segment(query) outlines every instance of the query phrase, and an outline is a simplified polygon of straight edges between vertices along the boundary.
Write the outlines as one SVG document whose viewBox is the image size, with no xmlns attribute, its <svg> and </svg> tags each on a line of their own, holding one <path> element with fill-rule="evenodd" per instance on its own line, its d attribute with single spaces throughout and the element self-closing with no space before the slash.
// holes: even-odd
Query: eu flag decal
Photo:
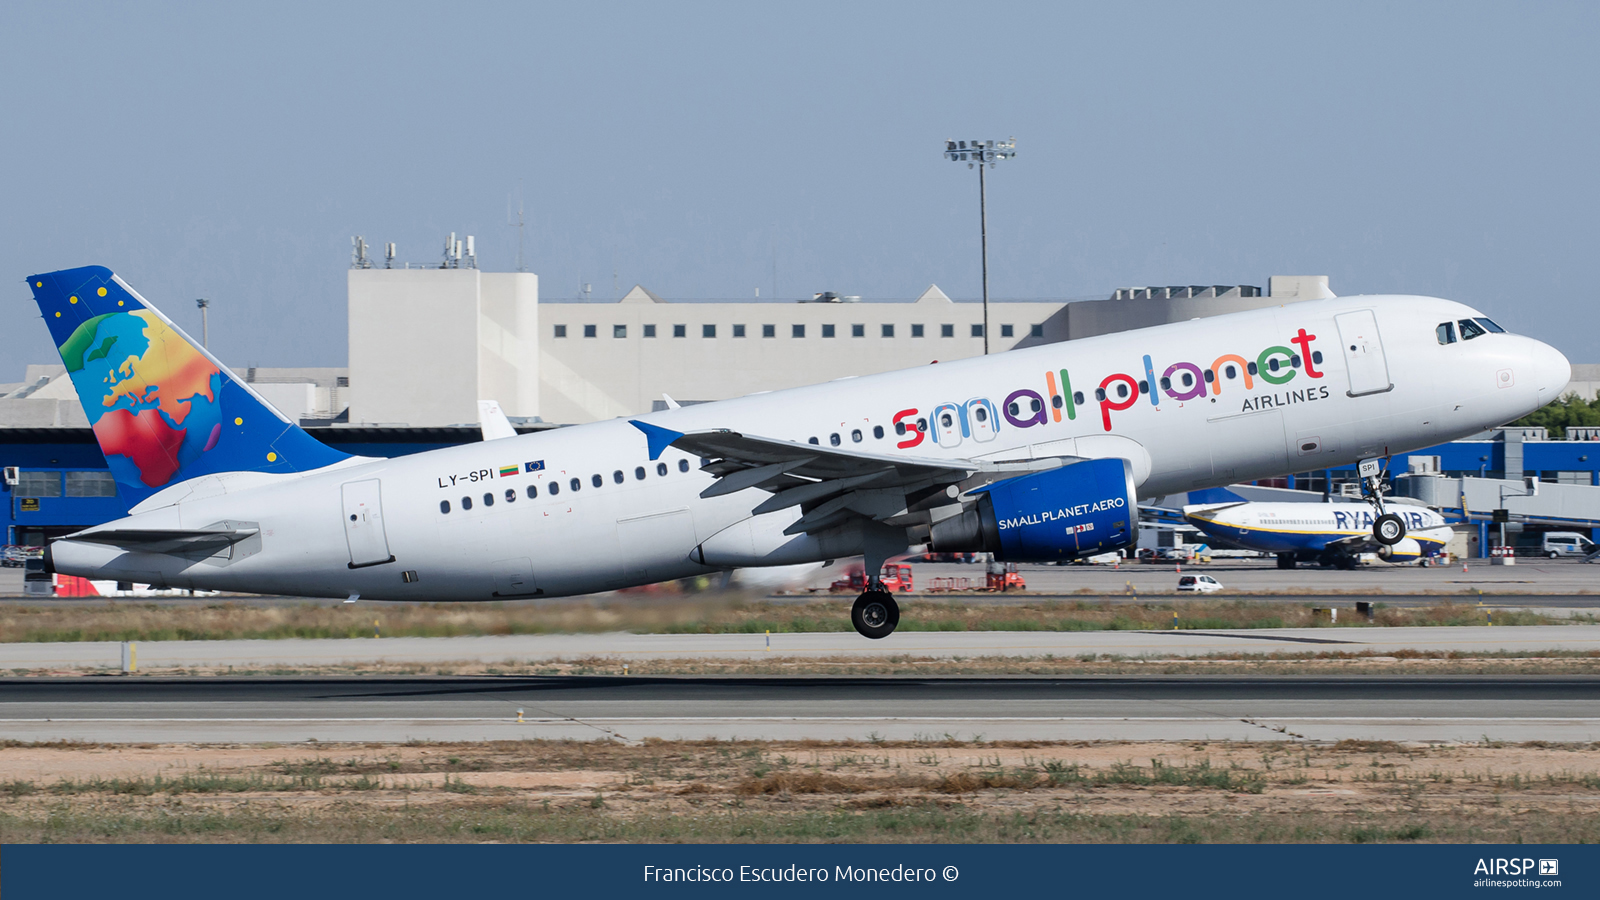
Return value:
<svg viewBox="0 0 1600 900">
<path fill-rule="evenodd" d="M 542 471 L 546 468 L 543 460 L 539 460 L 537 461 L 529 461 L 524 463 L 524 471 L 529 472 Z"/>
</svg>

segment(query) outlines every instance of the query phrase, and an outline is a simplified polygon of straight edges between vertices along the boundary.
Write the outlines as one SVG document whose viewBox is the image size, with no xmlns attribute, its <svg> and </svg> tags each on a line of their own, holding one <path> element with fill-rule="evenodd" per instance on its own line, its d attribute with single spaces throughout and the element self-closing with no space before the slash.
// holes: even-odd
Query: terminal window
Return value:
<svg viewBox="0 0 1600 900">
<path fill-rule="evenodd" d="M 643 337 L 648 338 L 656 338 L 656 326 L 653 324 L 643 325 Z"/>
<path fill-rule="evenodd" d="M 23 498 L 53 498 L 61 496 L 61 473 L 57 471 L 21 471 L 19 475 L 19 481 L 14 490 L 15 497 Z"/>
<path fill-rule="evenodd" d="M 554 338 L 567 338 L 567 327 L 564 325 L 554 325 Z"/>
<path fill-rule="evenodd" d="M 794 324 L 792 327 L 792 338 L 804 338 L 806 335 L 806 329 L 804 324 Z"/>
<path fill-rule="evenodd" d="M 982 338 L 984 335 L 984 326 L 980 323 L 971 325 L 971 336 L 975 338 Z"/>
<path fill-rule="evenodd" d="M 117 496 L 115 480 L 109 471 L 70 471 L 65 473 L 65 497 L 113 497 Z"/>
<path fill-rule="evenodd" d="M 1044 328 L 1043 324 L 1034 324 L 1030 326 L 1030 337 L 1037 338 L 1042 338 L 1044 335 Z"/>
<path fill-rule="evenodd" d="M 678 338 L 682 338 L 686 337 L 686 325 L 679 324 L 673 326 L 673 337 Z"/>
<path fill-rule="evenodd" d="M 595 338 L 597 335 L 597 326 L 593 325 L 583 325 L 583 336 L 586 338 Z"/>
<path fill-rule="evenodd" d="M 712 324 L 702 325 L 702 338 L 716 338 L 716 325 Z"/>
<path fill-rule="evenodd" d="M 613 325 L 613 338 L 621 339 L 627 337 L 627 326 L 623 324 Z"/>
<path fill-rule="evenodd" d="M 885 338 L 894 338 L 894 324 L 883 324 L 881 327 L 881 336 Z"/>
<path fill-rule="evenodd" d="M 853 324 L 851 327 L 851 336 L 857 338 L 864 337 L 864 324 Z"/>
<path fill-rule="evenodd" d="M 835 338 L 835 326 L 831 324 L 824 324 L 822 327 L 822 338 Z"/>
<path fill-rule="evenodd" d="M 762 326 L 762 338 L 775 338 L 775 325 L 768 324 Z"/>
<path fill-rule="evenodd" d="M 1003 324 L 1001 328 L 1001 336 L 1004 338 L 1014 337 L 1014 326 L 1010 324 Z"/>
<path fill-rule="evenodd" d="M 941 327 L 941 337 L 948 338 L 953 338 L 954 334 L 954 324 L 943 324 Z"/>
<path fill-rule="evenodd" d="M 911 327 L 911 337 L 916 338 L 920 338 L 924 337 L 924 325 L 920 324 L 913 324 Z"/>
<path fill-rule="evenodd" d="M 732 326 L 733 332 L 732 336 L 735 338 L 744 338 L 746 335 L 746 326 L 742 324 L 736 324 Z"/>
</svg>

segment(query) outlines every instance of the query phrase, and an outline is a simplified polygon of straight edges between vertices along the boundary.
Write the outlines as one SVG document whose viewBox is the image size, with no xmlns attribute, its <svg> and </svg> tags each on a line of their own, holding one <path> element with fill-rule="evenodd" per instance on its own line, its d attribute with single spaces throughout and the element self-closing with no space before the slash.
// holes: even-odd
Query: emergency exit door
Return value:
<svg viewBox="0 0 1600 900">
<path fill-rule="evenodd" d="M 1349 382 L 1348 397 L 1385 392 L 1393 388 L 1387 369 L 1387 364 L 1374 313 L 1370 310 L 1362 310 L 1337 315 L 1335 319 L 1345 360 Z"/>
<path fill-rule="evenodd" d="M 350 557 L 350 569 L 394 561 L 389 550 L 382 515 L 379 480 L 374 479 L 343 484 L 342 491 L 344 526 Z"/>
</svg>

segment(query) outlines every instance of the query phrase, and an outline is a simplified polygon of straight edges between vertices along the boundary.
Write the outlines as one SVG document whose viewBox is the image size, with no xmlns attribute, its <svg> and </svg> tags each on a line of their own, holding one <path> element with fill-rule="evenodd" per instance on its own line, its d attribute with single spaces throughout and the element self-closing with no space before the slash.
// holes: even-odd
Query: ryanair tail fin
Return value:
<svg viewBox="0 0 1600 900">
<path fill-rule="evenodd" d="M 164 488 L 202 475 L 240 471 L 291 473 L 323 468 L 348 456 L 321 443 L 287 419 L 107 268 L 94 266 L 31 276 L 27 280 L 124 500 L 132 507 Z"/>
</svg>

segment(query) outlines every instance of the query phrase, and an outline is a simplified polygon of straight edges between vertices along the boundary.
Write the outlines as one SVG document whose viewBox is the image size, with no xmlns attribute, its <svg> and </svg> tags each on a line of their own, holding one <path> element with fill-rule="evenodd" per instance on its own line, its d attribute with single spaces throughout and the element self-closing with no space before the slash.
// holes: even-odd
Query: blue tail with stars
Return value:
<svg viewBox="0 0 1600 900">
<path fill-rule="evenodd" d="M 322 468 L 348 457 L 324 445 L 281 414 L 107 268 L 85 267 L 29 276 L 29 284 L 125 502 L 132 507 L 165 488 L 207 474 L 243 471 L 293 473 Z"/>
</svg>

